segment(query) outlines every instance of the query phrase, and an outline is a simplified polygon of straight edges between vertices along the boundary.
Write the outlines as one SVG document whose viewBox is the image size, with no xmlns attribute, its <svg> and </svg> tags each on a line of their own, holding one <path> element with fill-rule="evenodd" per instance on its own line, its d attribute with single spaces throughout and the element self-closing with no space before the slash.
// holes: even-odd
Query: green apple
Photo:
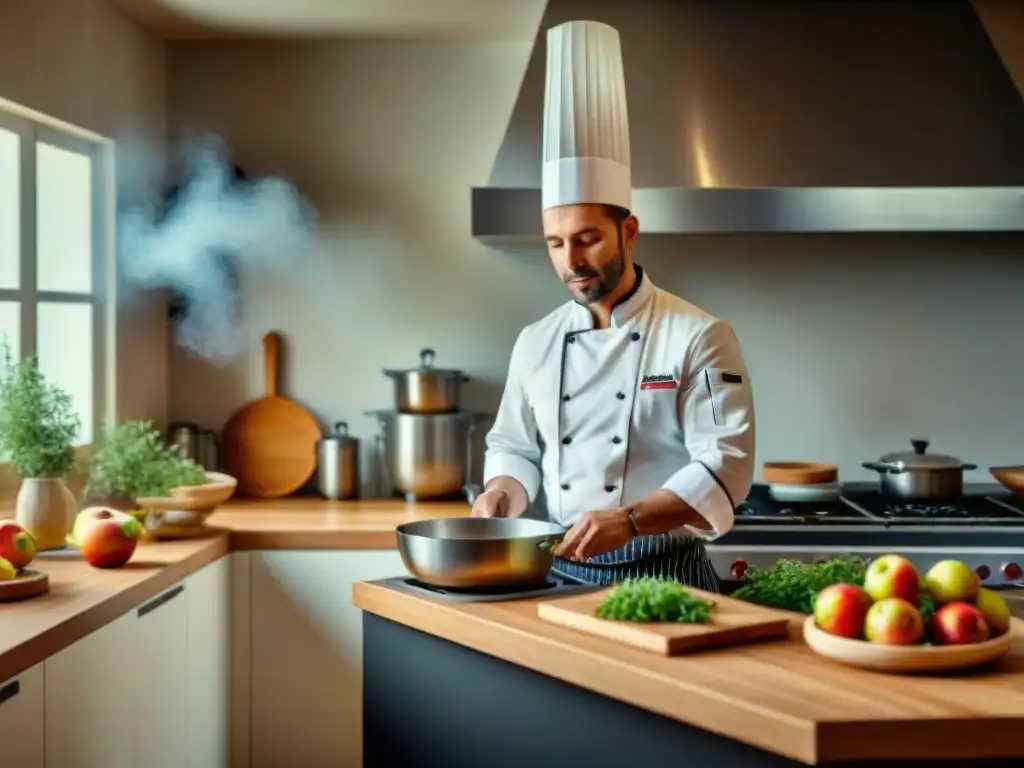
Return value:
<svg viewBox="0 0 1024 768">
<path fill-rule="evenodd" d="M 1009 630 L 1011 616 L 1009 608 L 1005 600 L 999 595 L 982 587 L 978 591 L 975 601 L 975 606 L 981 613 L 989 627 L 992 637 L 1001 635 Z"/>
<path fill-rule="evenodd" d="M 963 562 L 954 560 L 944 560 L 935 564 L 927 573 L 925 579 L 929 594 L 940 604 L 952 602 L 974 602 L 980 588 L 980 580 L 974 571 Z"/>
</svg>

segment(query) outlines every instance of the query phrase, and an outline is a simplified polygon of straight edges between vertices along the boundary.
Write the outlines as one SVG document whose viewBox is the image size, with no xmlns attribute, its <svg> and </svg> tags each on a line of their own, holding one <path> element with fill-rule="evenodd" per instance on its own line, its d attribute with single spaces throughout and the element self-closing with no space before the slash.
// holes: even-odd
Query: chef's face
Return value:
<svg viewBox="0 0 1024 768">
<path fill-rule="evenodd" d="M 554 207 L 543 212 L 544 231 L 552 264 L 578 304 L 587 305 L 604 300 L 614 291 L 632 265 L 631 254 L 638 232 L 637 220 L 631 216 L 624 217 L 613 214 L 615 210 L 595 203 Z"/>
</svg>

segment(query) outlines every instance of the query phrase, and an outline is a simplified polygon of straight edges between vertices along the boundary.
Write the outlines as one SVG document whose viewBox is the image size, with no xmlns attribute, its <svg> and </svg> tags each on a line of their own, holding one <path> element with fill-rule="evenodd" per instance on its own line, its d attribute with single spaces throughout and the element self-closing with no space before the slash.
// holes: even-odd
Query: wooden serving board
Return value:
<svg viewBox="0 0 1024 768">
<path fill-rule="evenodd" d="M 615 588 L 610 588 L 575 596 L 542 602 L 538 606 L 538 616 L 543 620 L 646 650 L 670 656 L 701 649 L 726 646 L 786 636 L 790 617 L 786 613 L 694 589 L 689 590 L 693 595 L 716 603 L 709 622 L 702 624 L 630 622 L 602 619 L 595 615 L 596 609 Z"/>
<path fill-rule="evenodd" d="M 33 569 L 25 568 L 19 574 L 14 580 L 0 581 L 0 602 L 9 602 L 27 599 L 44 594 L 49 590 L 49 579 L 46 573 Z"/>
</svg>

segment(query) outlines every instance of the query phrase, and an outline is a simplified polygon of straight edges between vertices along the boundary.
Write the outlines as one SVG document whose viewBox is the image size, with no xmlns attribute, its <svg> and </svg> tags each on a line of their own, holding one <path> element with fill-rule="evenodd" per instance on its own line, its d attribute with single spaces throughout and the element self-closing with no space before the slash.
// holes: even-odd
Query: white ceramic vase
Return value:
<svg viewBox="0 0 1024 768">
<path fill-rule="evenodd" d="M 73 529 L 77 512 L 75 498 L 61 478 L 23 478 L 16 500 L 15 509 L 15 518 L 35 539 L 37 550 L 63 549 L 67 546 L 66 537 Z"/>
</svg>

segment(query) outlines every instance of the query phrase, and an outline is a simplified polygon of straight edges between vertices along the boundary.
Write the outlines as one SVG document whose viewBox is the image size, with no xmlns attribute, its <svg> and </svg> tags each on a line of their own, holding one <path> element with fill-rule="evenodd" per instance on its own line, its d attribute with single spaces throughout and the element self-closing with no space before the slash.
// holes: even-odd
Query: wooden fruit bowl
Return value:
<svg viewBox="0 0 1024 768">
<path fill-rule="evenodd" d="M 991 475 L 997 480 L 1014 495 L 1024 497 L 1024 466 L 1001 466 L 990 468 Z"/>
<path fill-rule="evenodd" d="M 27 599 L 46 593 L 49 589 L 49 579 L 47 573 L 30 568 L 25 568 L 18 573 L 17 577 L 11 580 L 0 581 L 0 602 L 9 602 Z"/>
<path fill-rule="evenodd" d="M 201 532 L 206 518 L 219 506 L 231 498 L 237 487 L 237 478 L 218 472 L 205 472 L 209 482 L 201 485 L 181 486 L 170 490 L 167 496 L 138 498 L 135 503 L 146 512 L 144 526 L 151 538 L 172 538 L 191 537 Z"/>
<path fill-rule="evenodd" d="M 980 643 L 963 645 L 941 646 L 926 645 L 908 646 L 886 645 L 836 636 L 819 629 L 813 616 L 808 616 L 803 625 L 803 638 L 814 653 L 846 665 L 874 671 L 906 674 L 966 670 L 997 660 L 1009 651 L 1020 633 L 1024 631 L 1024 622 L 1012 617 L 1009 631 L 1002 635 Z"/>
</svg>

